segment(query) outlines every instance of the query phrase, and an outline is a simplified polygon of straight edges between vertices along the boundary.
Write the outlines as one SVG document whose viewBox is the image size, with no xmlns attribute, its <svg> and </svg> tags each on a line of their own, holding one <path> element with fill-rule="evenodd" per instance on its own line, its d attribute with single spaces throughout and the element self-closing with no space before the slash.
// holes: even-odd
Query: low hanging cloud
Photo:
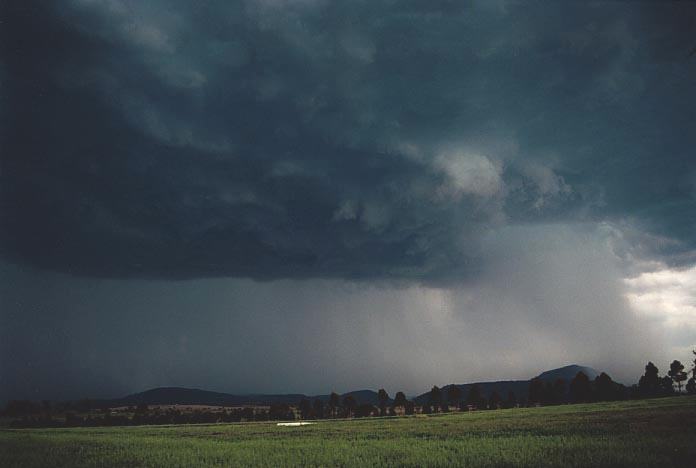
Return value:
<svg viewBox="0 0 696 468">
<path fill-rule="evenodd" d="M 319 393 L 385 386 L 391 393 L 401 390 L 413 395 L 428 390 L 429 385 L 503 379 L 527 379 L 545 370 L 574 362 L 606 370 L 617 380 L 633 384 L 649 358 L 662 366 L 672 350 L 670 342 L 663 342 L 663 328 L 634 313 L 623 294 L 619 265 L 602 233 L 590 225 L 547 225 L 507 228 L 487 236 L 482 255 L 488 261 L 476 280 L 446 288 L 415 285 L 409 282 L 356 282 L 333 280 L 255 282 L 236 278 L 178 281 L 147 281 L 80 278 L 48 272 L 29 272 L 14 266 L 2 265 L 0 291 L 6 303 L 0 335 L 0 366 L 3 378 L 0 399 L 25 396 L 78 398 L 85 395 L 111 397 L 158 386 L 177 385 L 233 392 L 296 392 Z M 21 320 L 12 316 L 28 311 Z"/>
</svg>

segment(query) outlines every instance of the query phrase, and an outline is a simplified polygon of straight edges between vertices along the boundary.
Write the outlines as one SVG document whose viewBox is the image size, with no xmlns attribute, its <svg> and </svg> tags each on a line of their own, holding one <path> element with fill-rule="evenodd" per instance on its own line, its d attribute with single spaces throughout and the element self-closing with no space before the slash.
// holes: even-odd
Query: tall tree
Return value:
<svg viewBox="0 0 696 468">
<path fill-rule="evenodd" d="M 356 406 L 357 408 L 357 403 L 355 399 L 352 395 L 348 395 L 344 398 L 343 402 L 343 406 L 345 407 L 346 412 L 346 416 L 349 417 L 353 416 Z"/>
<path fill-rule="evenodd" d="M 544 397 L 544 382 L 540 379 L 535 377 L 530 381 L 528 393 L 528 401 L 530 405 L 539 404 L 543 403 Z"/>
<path fill-rule="evenodd" d="M 456 406 L 460 403 L 462 396 L 462 390 L 457 384 L 453 384 L 448 387 L 447 392 L 447 398 L 449 403 Z"/>
<path fill-rule="evenodd" d="M 404 393 L 400 391 L 398 392 L 397 392 L 394 399 L 393 404 L 396 407 L 405 407 L 407 401 Z"/>
<path fill-rule="evenodd" d="M 515 394 L 514 391 L 509 391 L 507 398 L 506 405 L 507 408 L 515 408 L 517 405 L 517 399 Z"/>
<path fill-rule="evenodd" d="M 330 409 L 331 415 L 331 417 L 335 418 L 337 414 L 337 410 L 340 405 L 340 398 L 338 394 L 334 392 L 332 392 L 329 398 L 328 405 Z"/>
<path fill-rule="evenodd" d="M 378 397 L 380 409 L 380 416 L 386 416 L 386 406 L 389 400 L 389 396 L 385 389 L 381 388 L 383 389 L 379 389 L 378 393 Z"/>
<path fill-rule="evenodd" d="M 597 400 L 602 401 L 609 401 L 615 399 L 615 385 L 613 381 L 609 375 L 603 372 L 595 378 L 595 387 Z"/>
<path fill-rule="evenodd" d="M 442 393 L 440 388 L 436 386 L 433 386 L 429 394 L 429 402 L 433 407 L 435 412 L 439 412 L 438 411 L 442 398 Z"/>
<path fill-rule="evenodd" d="M 586 402 L 590 401 L 591 397 L 591 388 L 590 381 L 586 374 L 581 371 L 580 370 L 570 383 L 570 392 L 571 400 L 576 403 L 581 402 Z"/>
<path fill-rule="evenodd" d="M 502 405 L 502 399 L 498 393 L 499 392 L 493 391 L 492 392 L 489 399 L 489 409 L 493 410 L 494 409 L 500 409 Z"/>
<path fill-rule="evenodd" d="M 645 368 L 645 373 L 639 380 L 638 386 L 641 394 L 644 396 L 655 396 L 659 394 L 661 385 L 658 368 L 651 362 L 648 362 Z"/>
<path fill-rule="evenodd" d="M 467 404 L 475 407 L 480 409 L 484 408 L 485 404 L 485 400 L 482 395 L 480 388 L 477 384 L 473 384 L 470 388 L 467 398 Z"/>
<path fill-rule="evenodd" d="M 313 410 L 316 418 L 320 419 L 324 418 L 324 405 L 322 401 L 318 398 L 316 398 L 313 403 Z"/>
<path fill-rule="evenodd" d="M 673 380 L 672 379 L 668 374 L 660 379 L 660 394 L 665 395 L 670 395 L 674 394 Z"/>
<path fill-rule="evenodd" d="M 302 398 L 299 403 L 298 407 L 300 412 L 301 419 L 307 419 L 310 417 L 311 411 L 312 408 L 309 400 L 305 398 Z"/>
<path fill-rule="evenodd" d="M 681 392 L 683 383 L 687 378 L 688 376 L 686 372 L 684 372 L 684 366 L 679 360 L 674 360 L 670 365 L 670 369 L 668 374 L 677 385 L 679 394 Z"/>
<path fill-rule="evenodd" d="M 559 378 L 554 382 L 553 387 L 553 402 L 556 404 L 563 404 L 566 400 L 566 380 Z"/>
</svg>

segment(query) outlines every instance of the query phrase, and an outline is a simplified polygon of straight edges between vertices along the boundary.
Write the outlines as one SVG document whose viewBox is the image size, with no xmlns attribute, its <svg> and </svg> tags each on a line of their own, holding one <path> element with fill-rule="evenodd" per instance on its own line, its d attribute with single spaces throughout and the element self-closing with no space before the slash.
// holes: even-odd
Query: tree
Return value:
<svg viewBox="0 0 696 468">
<path fill-rule="evenodd" d="M 355 408 L 357 407 L 357 403 L 353 396 L 351 395 L 346 395 L 348 396 L 344 397 L 343 404 L 346 410 L 346 415 L 347 417 L 351 417 L 354 413 Z"/>
<path fill-rule="evenodd" d="M 530 405 L 541 404 L 544 399 L 544 383 L 540 378 L 535 377 L 530 381 L 528 393 L 528 401 Z"/>
<path fill-rule="evenodd" d="M 405 407 L 405 406 L 407 402 L 405 395 L 403 392 L 399 391 L 400 392 L 397 392 L 394 399 L 393 404 L 394 407 Z"/>
<path fill-rule="evenodd" d="M 693 350 L 692 352 L 695 356 L 694 360 L 692 364 L 692 380 L 693 378 L 696 382 L 696 350 Z"/>
<path fill-rule="evenodd" d="M 555 404 L 554 393 L 554 386 L 552 382 L 546 382 L 543 389 L 542 404 L 545 405 L 550 405 Z"/>
<path fill-rule="evenodd" d="M 323 402 L 319 399 L 318 398 L 314 400 L 313 404 L 313 408 L 314 414 L 316 418 L 321 419 L 324 417 L 324 406 Z"/>
<path fill-rule="evenodd" d="M 389 400 L 389 396 L 385 389 L 379 389 L 378 393 L 378 397 L 380 409 L 380 416 L 385 416 L 386 414 L 386 406 Z"/>
<path fill-rule="evenodd" d="M 373 405 L 368 403 L 363 403 L 358 406 L 355 410 L 355 417 L 368 417 L 372 416 L 377 415 L 379 410 Z"/>
<path fill-rule="evenodd" d="M 438 386 L 433 386 L 429 394 L 429 402 L 433 407 L 436 413 L 441 402 L 442 396 L 441 390 Z"/>
<path fill-rule="evenodd" d="M 407 399 L 405 406 L 404 405 L 404 410 L 406 415 L 411 415 L 415 414 L 415 405 L 412 401 L 408 401 Z"/>
<path fill-rule="evenodd" d="M 328 405 L 330 409 L 331 417 L 335 418 L 337 414 L 337 409 L 340 405 L 340 398 L 338 394 L 334 392 L 333 391 L 330 395 Z"/>
<path fill-rule="evenodd" d="M 489 409 L 500 409 L 500 408 L 502 404 L 502 399 L 499 394 L 495 391 L 493 391 L 490 396 L 489 401 Z"/>
<path fill-rule="evenodd" d="M 648 362 L 645 368 L 645 373 L 639 380 L 638 386 L 641 394 L 644 396 L 657 396 L 660 392 L 661 385 L 658 368 L 651 362 Z"/>
<path fill-rule="evenodd" d="M 610 376 L 603 372 L 595 378 L 595 388 L 598 401 L 609 401 L 615 399 L 615 385 Z"/>
<path fill-rule="evenodd" d="M 515 394 L 514 391 L 509 391 L 507 398 L 506 405 L 507 408 L 513 408 L 517 406 L 517 399 Z"/>
<path fill-rule="evenodd" d="M 473 406 L 477 408 L 484 408 L 485 404 L 485 400 L 482 395 L 480 388 L 477 384 L 473 384 L 470 388 L 467 398 L 467 404 Z"/>
<path fill-rule="evenodd" d="M 448 387 L 447 392 L 447 398 L 449 403 L 456 406 L 458 405 L 462 397 L 462 393 L 461 388 L 457 385 L 453 384 Z"/>
<path fill-rule="evenodd" d="M 311 411 L 311 405 L 309 400 L 305 398 L 302 398 L 299 403 L 298 408 L 300 412 L 300 415 L 301 419 L 307 419 L 310 417 Z"/>
<path fill-rule="evenodd" d="M 684 366 L 679 360 L 674 360 L 670 365 L 670 369 L 668 373 L 672 380 L 676 383 L 678 388 L 678 392 L 681 393 L 682 387 L 682 383 L 686 380 L 688 376 L 684 370 Z"/>
<path fill-rule="evenodd" d="M 660 393 L 663 395 L 672 395 L 674 392 L 673 381 L 671 377 L 669 376 L 665 376 L 660 379 Z"/>
<path fill-rule="evenodd" d="M 560 378 L 555 381 L 553 385 L 552 397 L 554 404 L 560 404 L 566 402 L 566 381 Z"/>
<path fill-rule="evenodd" d="M 686 385 L 686 389 L 687 393 L 692 394 L 696 394 L 696 379 L 693 377 L 688 380 L 688 381 Z"/>
<path fill-rule="evenodd" d="M 570 394 L 572 402 L 586 402 L 590 401 L 591 393 L 590 379 L 580 370 L 571 382 L 570 385 Z"/>
</svg>

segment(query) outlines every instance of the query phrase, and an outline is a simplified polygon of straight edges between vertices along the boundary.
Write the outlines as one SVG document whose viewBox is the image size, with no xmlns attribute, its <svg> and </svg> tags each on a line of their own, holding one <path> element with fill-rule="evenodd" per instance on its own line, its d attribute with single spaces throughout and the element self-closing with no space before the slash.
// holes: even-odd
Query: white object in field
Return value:
<svg viewBox="0 0 696 468">
<path fill-rule="evenodd" d="M 277 426 L 301 426 L 306 425 L 317 424 L 313 422 L 287 422 L 285 423 L 277 423 Z"/>
</svg>

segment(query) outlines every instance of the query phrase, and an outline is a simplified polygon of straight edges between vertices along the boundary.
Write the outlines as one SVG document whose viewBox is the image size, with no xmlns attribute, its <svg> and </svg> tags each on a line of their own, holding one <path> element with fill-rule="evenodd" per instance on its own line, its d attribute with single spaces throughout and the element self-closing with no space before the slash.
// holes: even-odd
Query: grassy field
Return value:
<svg viewBox="0 0 696 468">
<path fill-rule="evenodd" d="M 254 423 L 198 425 L 52 429 L 0 430 L 0 467 L 161 466 L 166 467 L 219 466 L 590 466 L 694 466 L 696 458 L 696 397 L 676 397 L 650 400 L 447 414 L 443 415 L 353 420 L 321 421 L 314 425 L 299 427 L 278 427 L 273 423 Z"/>
</svg>

